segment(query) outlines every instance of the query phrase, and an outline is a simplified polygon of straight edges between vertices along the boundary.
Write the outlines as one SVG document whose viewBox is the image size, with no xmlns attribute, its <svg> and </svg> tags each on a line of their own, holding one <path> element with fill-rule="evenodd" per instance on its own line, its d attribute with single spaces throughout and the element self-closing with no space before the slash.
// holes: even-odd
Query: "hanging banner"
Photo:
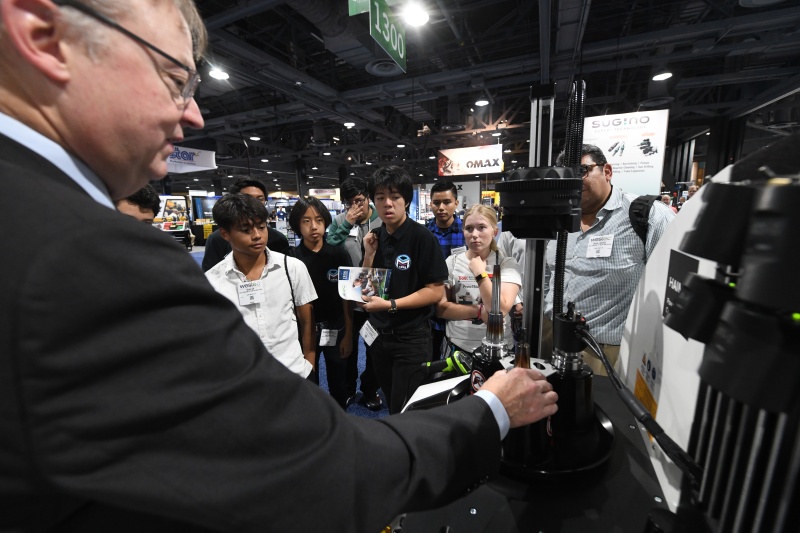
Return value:
<svg viewBox="0 0 800 533">
<path fill-rule="evenodd" d="M 438 171 L 438 176 L 448 176 L 492 173 L 503 172 L 502 145 L 497 144 L 492 145 L 455 149 L 439 150 Z"/>
<path fill-rule="evenodd" d="M 348 10 L 349 16 L 352 16 L 368 12 L 369 8 L 370 0 L 348 0 Z"/>
<path fill-rule="evenodd" d="M 583 143 L 598 146 L 604 153 L 608 162 L 612 167 L 613 174 L 611 183 L 626 192 L 639 195 L 660 193 L 663 173 L 669 110 L 659 110 L 613 115 L 608 115 L 585 118 L 584 127 Z"/>
<path fill-rule="evenodd" d="M 369 7 L 370 36 L 374 39 L 395 62 L 400 67 L 403 72 L 406 72 L 406 53 L 405 28 L 395 17 L 392 11 L 387 5 L 385 0 L 371 0 Z"/>
<path fill-rule="evenodd" d="M 207 170 L 212 170 L 217 168 L 215 161 L 215 153 L 216 152 L 175 146 L 173 153 L 168 157 L 167 164 L 169 173 L 183 173 Z"/>
</svg>

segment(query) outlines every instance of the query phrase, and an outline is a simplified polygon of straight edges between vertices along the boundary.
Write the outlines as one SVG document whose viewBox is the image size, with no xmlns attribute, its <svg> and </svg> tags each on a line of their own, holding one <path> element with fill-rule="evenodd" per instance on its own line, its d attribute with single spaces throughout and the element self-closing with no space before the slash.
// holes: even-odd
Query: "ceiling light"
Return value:
<svg viewBox="0 0 800 533">
<path fill-rule="evenodd" d="M 489 104 L 489 101 L 485 99 L 480 99 L 475 102 L 475 104 L 476 106 L 481 107 L 485 106 Z"/>
<path fill-rule="evenodd" d="M 355 123 L 353 122 L 346 122 L 343 124 L 347 129 L 351 128 L 355 126 Z"/>
<path fill-rule="evenodd" d="M 261 159 L 261 162 L 269 162 L 269 160 L 267 159 Z"/>
<path fill-rule="evenodd" d="M 267 171 L 267 174 L 271 174 L 274 172 L 270 171 Z"/>
<path fill-rule="evenodd" d="M 366 165 L 372 165 L 373 163 L 368 161 L 367 160 Z"/>
<path fill-rule="evenodd" d="M 430 156 L 429 155 L 429 159 L 432 159 L 430 160 L 436 159 L 436 156 L 434 155 Z"/>
<path fill-rule="evenodd" d="M 497 137 L 501 136 L 501 132 L 493 132 L 490 136 Z"/>
<path fill-rule="evenodd" d="M 663 81 L 668 79 L 672 77 L 673 74 L 667 70 L 662 70 L 652 77 L 653 82 L 654 81 Z"/>
<path fill-rule="evenodd" d="M 229 175 L 226 177 L 230 178 L 233 178 L 233 175 Z"/>
<path fill-rule="evenodd" d="M 512 153 L 512 150 L 511 149 L 508 149 L 504 150 L 504 153 Z"/>
<path fill-rule="evenodd" d="M 420 178 L 421 177 L 425 175 L 422 173 L 419 174 Z"/>
<path fill-rule="evenodd" d="M 340 141 L 340 138 L 336 136 L 333 136 L 332 139 L 337 142 Z"/>
<path fill-rule="evenodd" d="M 353 172 L 351 172 L 350 175 L 353 176 L 356 174 Z"/>
<path fill-rule="evenodd" d="M 195 183 L 196 182 L 200 180 L 198 178 L 194 178 Z"/>
<path fill-rule="evenodd" d="M 406 6 L 401 15 L 409 26 L 419 27 L 426 24 L 429 20 L 429 15 L 422 5 L 416 2 L 409 2 Z"/>
<path fill-rule="evenodd" d="M 209 76 L 215 79 L 220 80 L 225 80 L 229 79 L 229 74 L 216 67 L 213 67 L 209 72 Z"/>
<path fill-rule="evenodd" d="M 312 166 L 312 170 L 318 170 L 318 167 L 314 166 L 313 168 Z"/>
<path fill-rule="evenodd" d="M 255 141 L 259 141 L 262 139 L 258 136 L 252 136 L 251 135 L 250 140 Z"/>
<path fill-rule="evenodd" d="M 402 144 L 397 144 L 397 148 L 405 148 L 406 145 L 401 143 Z"/>
<path fill-rule="evenodd" d="M 273 181 L 276 182 L 279 180 L 276 178 L 274 178 Z"/>
<path fill-rule="evenodd" d="M 511 162 L 512 164 L 516 164 L 517 162 L 517 160 L 512 160 Z"/>
</svg>

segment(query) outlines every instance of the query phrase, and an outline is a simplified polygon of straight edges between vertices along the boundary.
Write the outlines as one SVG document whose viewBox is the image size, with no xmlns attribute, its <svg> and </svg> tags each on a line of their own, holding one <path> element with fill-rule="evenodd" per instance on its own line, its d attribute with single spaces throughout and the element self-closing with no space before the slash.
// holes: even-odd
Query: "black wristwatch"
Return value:
<svg viewBox="0 0 800 533">
<path fill-rule="evenodd" d="M 397 307 L 395 299 L 390 299 L 391 308 L 387 312 L 393 314 L 397 312 Z"/>
</svg>

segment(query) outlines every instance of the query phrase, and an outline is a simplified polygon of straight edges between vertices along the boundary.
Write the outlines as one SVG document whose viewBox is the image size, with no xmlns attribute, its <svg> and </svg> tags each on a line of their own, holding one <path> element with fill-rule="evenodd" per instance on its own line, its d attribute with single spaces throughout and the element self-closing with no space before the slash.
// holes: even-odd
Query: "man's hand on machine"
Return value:
<svg viewBox="0 0 800 533">
<path fill-rule="evenodd" d="M 510 420 L 510 426 L 514 428 L 526 425 L 555 414 L 558 408 L 556 404 L 558 397 L 552 386 L 538 370 L 515 368 L 507 372 L 501 371 L 497 372 L 482 385 L 481 390 L 487 390 L 495 394 L 505 408 Z"/>
</svg>

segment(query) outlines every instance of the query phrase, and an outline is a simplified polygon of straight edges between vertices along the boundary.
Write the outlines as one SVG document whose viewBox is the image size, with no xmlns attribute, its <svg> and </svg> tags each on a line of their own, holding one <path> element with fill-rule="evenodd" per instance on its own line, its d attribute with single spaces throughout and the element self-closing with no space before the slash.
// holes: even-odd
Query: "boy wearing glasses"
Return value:
<svg viewBox="0 0 800 533">
<path fill-rule="evenodd" d="M 356 177 L 347 179 L 341 184 L 340 194 L 345 210 L 333 219 L 328 229 L 326 240 L 330 245 L 344 247 L 350 257 L 352 266 L 360 266 L 363 256 L 363 239 L 370 231 L 380 227 L 383 223 L 370 199 L 365 180 Z M 358 371 L 358 342 L 361 330 L 369 315 L 357 306 L 354 313 L 352 333 L 352 344 L 355 355 L 347 359 L 346 378 L 345 388 L 348 393 L 348 405 L 356 399 Z M 361 387 L 362 395 L 359 402 L 372 411 L 379 411 L 383 403 L 378 392 L 379 387 L 369 352 L 370 348 L 366 345 L 366 360 L 365 369 L 361 376 Z"/>
</svg>

